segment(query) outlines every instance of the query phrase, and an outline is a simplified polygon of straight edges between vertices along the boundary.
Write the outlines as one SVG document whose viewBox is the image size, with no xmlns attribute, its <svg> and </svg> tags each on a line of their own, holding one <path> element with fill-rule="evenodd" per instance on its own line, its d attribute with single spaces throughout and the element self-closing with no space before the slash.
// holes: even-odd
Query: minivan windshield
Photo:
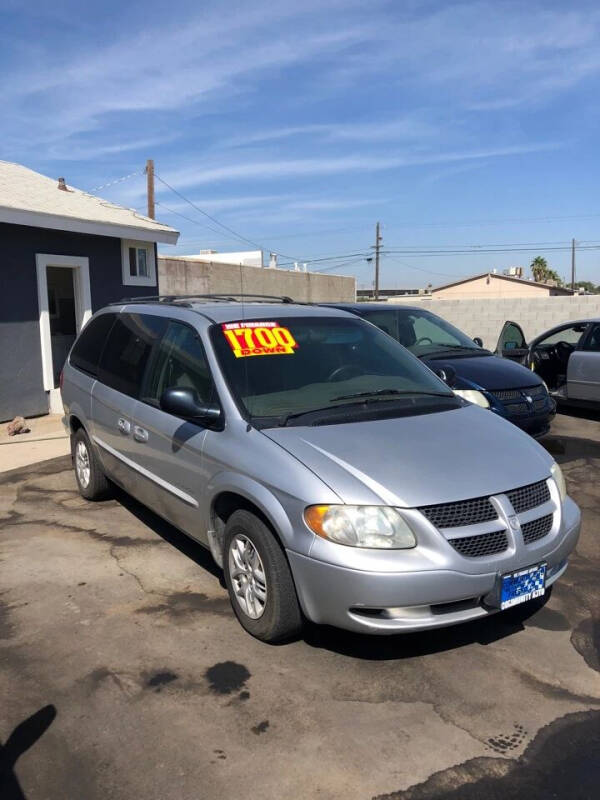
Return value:
<svg viewBox="0 0 600 800">
<path fill-rule="evenodd" d="M 484 350 L 474 343 L 468 336 L 452 325 L 436 315 L 422 309 L 373 309 L 357 310 L 360 316 L 382 329 L 420 358 L 426 358 L 432 356 L 446 356 L 450 353 L 465 355 L 489 355 L 489 351 Z"/>
<path fill-rule="evenodd" d="M 297 424 L 327 424 L 337 420 L 342 412 L 345 421 L 375 417 L 383 413 L 387 416 L 400 416 L 456 408 L 460 403 L 445 384 L 388 336 L 357 318 L 333 317 L 299 317 L 282 315 L 276 319 L 249 320 L 214 325 L 211 331 L 213 346 L 232 393 L 245 415 L 261 426 Z M 314 412 L 318 412 L 315 418 L 307 419 Z"/>
</svg>

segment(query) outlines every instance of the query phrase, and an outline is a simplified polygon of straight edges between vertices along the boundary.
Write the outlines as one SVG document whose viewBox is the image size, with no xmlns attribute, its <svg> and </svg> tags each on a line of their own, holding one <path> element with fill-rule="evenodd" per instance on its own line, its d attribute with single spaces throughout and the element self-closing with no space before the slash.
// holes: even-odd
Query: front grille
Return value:
<svg viewBox="0 0 600 800">
<path fill-rule="evenodd" d="M 507 549 L 508 545 L 507 535 L 505 530 L 501 530 L 476 536 L 471 536 L 448 540 L 451 545 L 462 555 L 469 558 L 476 558 L 500 553 Z"/>
<path fill-rule="evenodd" d="M 520 400 L 522 396 L 521 390 L 500 390 L 496 391 L 492 391 L 493 395 L 503 402 L 513 400 Z"/>
<path fill-rule="evenodd" d="M 502 402 L 523 401 L 525 396 L 529 396 L 534 400 L 543 400 L 545 401 L 547 394 L 545 387 L 541 385 L 530 387 L 524 387 L 520 389 L 500 390 L 492 390 L 493 395 Z"/>
<path fill-rule="evenodd" d="M 507 492 L 506 494 L 513 507 L 514 511 L 518 514 L 522 512 L 536 507 L 550 500 L 550 493 L 546 481 L 543 480 L 536 483 L 532 484 Z"/>
<path fill-rule="evenodd" d="M 438 528 L 449 528 L 474 524 L 497 519 L 497 513 L 488 497 L 483 497 L 459 502 L 422 507 L 418 510 L 426 516 L 429 521 Z"/>
<path fill-rule="evenodd" d="M 519 403 L 514 403 L 506 404 L 506 409 L 510 415 L 514 416 L 521 415 L 525 415 L 529 413 L 529 406 L 524 402 Z"/>
<path fill-rule="evenodd" d="M 521 527 L 524 543 L 527 545 L 532 543 L 546 536 L 551 530 L 553 522 L 553 513 L 540 518 L 523 524 Z"/>
</svg>

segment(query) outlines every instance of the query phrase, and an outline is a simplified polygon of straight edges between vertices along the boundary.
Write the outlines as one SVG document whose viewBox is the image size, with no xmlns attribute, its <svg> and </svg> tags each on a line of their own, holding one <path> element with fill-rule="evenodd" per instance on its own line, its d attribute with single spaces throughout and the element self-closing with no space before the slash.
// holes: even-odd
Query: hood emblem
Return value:
<svg viewBox="0 0 600 800">
<path fill-rule="evenodd" d="M 517 515 L 512 515 L 508 516 L 508 521 L 512 530 L 517 530 L 519 526 Z"/>
</svg>

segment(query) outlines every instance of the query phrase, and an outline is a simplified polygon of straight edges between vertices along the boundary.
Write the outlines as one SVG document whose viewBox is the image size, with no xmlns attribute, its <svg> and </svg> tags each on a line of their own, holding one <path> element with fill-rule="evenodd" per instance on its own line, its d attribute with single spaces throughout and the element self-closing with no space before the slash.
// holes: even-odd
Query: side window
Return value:
<svg viewBox="0 0 600 800">
<path fill-rule="evenodd" d="M 171 321 L 157 349 L 152 370 L 147 379 L 141 399 L 156 406 L 167 388 L 190 388 L 196 391 L 201 402 L 208 403 L 215 398 L 216 393 L 202 344 L 197 333 L 189 326 L 175 321 Z"/>
<path fill-rule="evenodd" d="M 167 319 L 158 316 L 121 313 L 117 317 L 103 352 L 98 375 L 100 381 L 114 389 L 132 397 L 138 397 L 139 392 L 146 365 L 154 345 L 163 333 L 167 325 Z"/>
<path fill-rule="evenodd" d="M 555 344 L 560 341 L 564 341 L 575 346 L 578 344 L 587 326 L 586 324 L 577 324 L 572 326 L 560 329 L 551 334 L 537 343 L 538 345 L 550 345 Z"/>
<path fill-rule="evenodd" d="M 583 348 L 586 351 L 596 352 L 600 352 L 600 324 L 595 324 L 592 329 L 589 336 L 586 340 L 585 344 Z"/>
<path fill-rule="evenodd" d="M 509 322 L 504 326 L 500 343 L 501 350 L 522 349 L 526 348 L 526 342 L 522 330 L 518 325 Z"/>
<path fill-rule="evenodd" d="M 414 334 L 416 341 L 426 340 L 426 343 L 439 344 L 457 344 L 458 339 L 449 332 L 443 329 L 442 326 L 424 316 L 419 315 L 411 317 Z"/>
<path fill-rule="evenodd" d="M 380 328 L 384 332 L 396 339 L 398 338 L 397 321 L 397 313 L 393 310 L 377 310 L 373 311 L 359 312 L 364 319 Z"/>
<path fill-rule="evenodd" d="M 106 313 L 93 318 L 84 328 L 80 336 L 76 341 L 70 354 L 69 363 L 78 369 L 94 377 L 98 375 L 98 367 L 103 348 L 116 317 L 115 313 Z"/>
</svg>

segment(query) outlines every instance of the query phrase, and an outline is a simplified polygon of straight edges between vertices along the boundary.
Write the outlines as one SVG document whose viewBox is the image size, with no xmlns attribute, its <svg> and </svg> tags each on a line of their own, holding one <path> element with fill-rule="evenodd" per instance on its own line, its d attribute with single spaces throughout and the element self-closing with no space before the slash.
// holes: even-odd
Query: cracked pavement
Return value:
<svg viewBox="0 0 600 800">
<path fill-rule="evenodd" d="M 123 493 L 99 504 L 80 499 L 67 457 L 0 475 L 0 785 L 5 797 L 170 800 L 226 797 L 249 793 L 262 797 L 395 798 L 399 800 L 503 798 L 596 797 L 600 770 L 600 422 L 559 416 L 545 444 L 563 466 L 571 494 L 583 509 L 583 533 L 568 570 L 545 603 L 531 603 L 479 622 L 443 630 L 381 639 L 310 626 L 301 641 L 273 648 L 246 635 L 233 616 L 220 576 L 208 553 Z"/>
</svg>

